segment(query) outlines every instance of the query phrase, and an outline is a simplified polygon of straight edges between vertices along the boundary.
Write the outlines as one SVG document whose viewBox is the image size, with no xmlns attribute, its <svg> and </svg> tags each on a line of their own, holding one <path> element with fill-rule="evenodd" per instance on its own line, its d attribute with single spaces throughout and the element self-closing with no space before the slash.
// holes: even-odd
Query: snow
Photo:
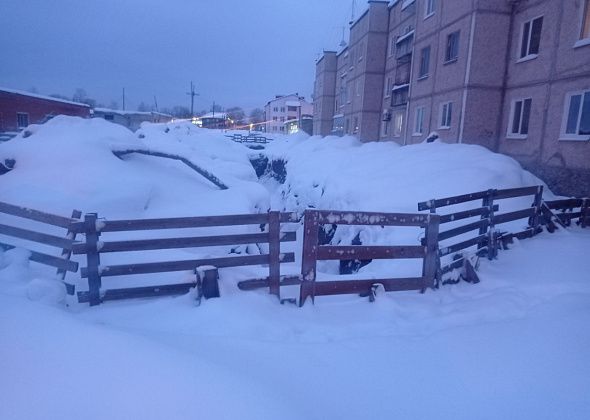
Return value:
<svg viewBox="0 0 590 420">
<path fill-rule="evenodd" d="M 66 100 L 49 96 L 18 90 L 8 88 L 0 87 L 0 91 L 20 95 L 26 96 L 34 98 L 57 102 L 89 108 L 90 106 L 87 104 Z"/>
<path fill-rule="evenodd" d="M 241 292 L 236 282 L 263 276 L 268 267 L 220 269 L 220 299 L 205 300 L 197 308 L 194 292 L 180 297 L 109 302 L 93 308 L 83 305 L 64 306 L 64 287 L 54 276 L 54 270 L 28 261 L 28 252 L 18 248 L 0 253 L 0 419 L 102 419 L 157 418 L 290 419 L 427 418 L 448 419 L 590 419 L 590 333 L 587 326 L 590 321 L 590 260 L 586 259 L 590 230 L 573 227 L 515 243 L 494 261 L 479 260 L 479 285 L 461 283 L 421 294 L 414 292 L 378 293 L 375 303 L 355 295 L 316 298 L 316 305 L 281 305 L 267 291 Z M 0 160 L 16 159 L 15 169 L 0 177 L 0 200 L 67 216 L 74 207 L 110 220 L 120 219 L 265 212 L 269 209 L 301 212 L 309 207 L 345 212 L 345 219 L 359 211 L 416 213 L 419 201 L 490 189 L 543 184 L 515 161 L 477 146 L 432 143 L 401 147 L 391 143 L 362 144 L 350 137 L 279 136 L 259 152 L 226 138 L 223 131 L 201 129 L 188 122 L 146 124 L 136 133 L 103 120 L 57 117 L 43 126 L 31 126 L 32 136 L 0 144 Z M 419 244 L 417 228 L 364 228 L 339 226 L 334 240 L 346 246 L 357 233 L 364 244 Z M 129 155 L 119 160 L 112 151 L 138 148 L 180 155 L 219 177 L 230 188 L 222 191 L 183 164 L 154 157 Z M 192 258 L 229 252 L 226 246 L 212 249 L 149 251 L 134 257 L 146 261 Z M 249 159 L 260 154 L 285 163 L 286 179 L 282 184 L 269 175 L 258 181 Z M 346 278 L 383 278 L 384 273 L 402 277 L 415 266 L 377 261 Z M 103 286 L 180 282 L 194 273 L 166 273 L 151 279 L 141 276 L 103 279 Z M 529 207 L 533 197 L 500 201 L 502 212 Z M 338 278 L 331 261 L 318 266 L 318 276 L 328 279 Z M 298 243 L 283 244 L 282 253 L 300 249 L 302 237 L 300 224 L 289 224 L 297 229 Z M 282 265 L 282 273 L 299 274 L 300 255 L 295 263 Z M 282 298 L 298 296 L 297 286 L 281 287 Z M 104 255 L 103 266 L 117 261 L 116 255 Z M 167 237 L 183 234 L 181 230 L 158 233 Z M 0 223 L 17 220 L 1 215 Z"/>
</svg>

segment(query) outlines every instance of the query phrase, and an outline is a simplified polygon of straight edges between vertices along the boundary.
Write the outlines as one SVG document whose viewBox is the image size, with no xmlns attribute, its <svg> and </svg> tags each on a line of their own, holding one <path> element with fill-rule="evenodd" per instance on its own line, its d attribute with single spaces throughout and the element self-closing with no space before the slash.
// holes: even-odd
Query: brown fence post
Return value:
<svg viewBox="0 0 590 420">
<path fill-rule="evenodd" d="M 487 242 L 487 251 L 488 249 L 487 255 L 489 260 L 496 258 L 497 254 L 497 236 L 495 231 L 494 216 L 494 196 L 497 190 L 494 189 L 490 190 L 489 189 L 487 207 L 488 205 L 488 212 L 489 224 L 487 228 L 488 237 Z"/>
<path fill-rule="evenodd" d="M 307 297 L 311 295 L 313 303 L 315 299 L 315 291 L 316 271 L 319 227 L 318 220 L 318 215 L 316 211 L 310 210 L 306 210 L 304 214 L 304 232 L 302 258 L 302 267 L 301 272 L 302 276 L 302 280 L 300 288 L 300 296 L 299 307 L 303 306 Z"/>
<path fill-rule="evenodd" d="M 438 251 L 439 246 L 438 237 L 439 232 L 440 216 L 435 214 L 428 214 L 428 223 L 425 229 L 425 256 L 423 262 L 423 272 L 424 290 L 429 287 L 432 288 L 436 287 L 438 276 L 440 263 Z"/>
<path fill-rule="evenodd" d="M 85 214 L 84 223 L 84 229 L 86 237 L 86 247 L 87 267 L 89 291 L 89 302 L 90 306 L 95 306 L 101 303 L 100 295 L 101 279 L 99 268 L 100 264 L 100 257 L 98 247 L 98 242 L 100 234 L 97 228 L 97 214 L 95 213 Z"/>
<path fill-rule="evenodd" d="M 269 293 L 274 295 L 280 299 L 280 212 L 276 211 L 272 211 L 268 213 L 269 227 Z"/>
<path fill-rule="evenodd" d="M 75 285 L 71 284 L 64 281 L 66 276 L 67 270 L 60 268 L 57 272 L 58 277 L 63 281 L 66 287 L 66 291 L 68 295 L 75 295 Z M 74 241 L 76 237 L 77 232 L 68 227 L 66 238 Z M 62 249 L 61 258 L 70 259 L 72 254 L 72 249 Z M 81 211 L 77 210 L 73 210 L 72 213 L 71 218 L 76 220 L 80 219 L 82 215 Z"/>
<path fill-rule="evenodd" d="M 586 228 L 590 223 L 590 198 L 585 198 L 582 203 L 581 210 L 580 225 L 582 228 Z"/>
<path fill-rule="evenodd" d="M 543 198 L 543 186 L 538 186 L 538 190 L 534 197 L 533 207 L 535 208 L 535 214 L 530 220 L 529 226 L 533 229 L 533 234 L 537 234 L 540 224 L 541 214 L 542 210 L 541 209 L 543 201 L 542 196 Z"/>
</svg>

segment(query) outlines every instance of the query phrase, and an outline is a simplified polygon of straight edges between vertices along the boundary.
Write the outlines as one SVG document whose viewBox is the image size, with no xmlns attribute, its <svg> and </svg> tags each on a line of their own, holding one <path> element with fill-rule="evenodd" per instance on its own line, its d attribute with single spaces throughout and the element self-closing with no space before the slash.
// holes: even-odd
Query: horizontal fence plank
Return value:
<svg viewBox="0 0 590 420">
<path fill-rule="evenodd" d="M 119 300 L 135 298 L 141 298 L 165 296 L 179 295 L 188 293 L 190 289 L 195 287 L 197 283 L 182 283 L 184 284 L 179 284 L 155 286 L 139 287 L 134 288 L 114 289 L 106 290 L 100 299 L 102 302 L 107 301 Z M 78 300 L 81 303 L 88 303 L 90 299 L 89 291 L 77 292 Z"/>
<path fill-rule="evenodd" d="M 102 242 L 99 249 L 100 253 L 117 252 L 140 251 L 150 250 L 173 249 L 213 246 L 234 245 L 260 243 L 269 243 L 269 233 L 261 233 L 257 234 L 246 234 L 177 238 L 170 238 L 139 240 Z M 296 240 L 296 232 L 283 232 L 281 238 L 281 242 L 291 242 Z M 83 243 L 74 245 L 74 254 L 82 254 L 86 252 L 86 244 Z"/>
<path fill-rule="evenodd" d="M 385 291 L 420 290 L 424 288 L 425 282 L 424 278 L 419 277 L 416 278 L 382 279 L 352 280 L 334 281 L 316 281 L 313 287 L 315 296 L 321 296 L 345 294 L 350 294 L 365 293 L 369 291 L 374 284 L 383 284 Z"/>
<path fill-rule="evenodd" d="M 78 263 L 65 259 L 30 250 L 22 248 L 29 252 L 29 259 L 35 262 L 71 272 L 76 272 L 78 269 Z M 7 250 L 9 249 L 18 248 L 14 245 L 10 244 L 4 242 L 0 242 L 0 247 L 1 247 Z"/>
<path fill-rule="evenodd" d="M 4 202 L 0 202 L 0 213 L 4 213 L 19 217 L 24 218 L 59 227 L 67 228 L 75 220 L 70 218 L 43 212 L 36 210 L 9 204 Z"/>
<path fill-rule="evenodd" d="M 420 211 L 439 208 L 462 203 L 476 200 L 480 200 L 487 196 L 489 193 L 487 190 L 478 192 L 439 199 L 431 200 L 423 202 L 418 203 L 418 210 Z"/>
<path fill-rule="evenodd" d="M 449 214 L 440 215 L 440 224 L 448 223 L 473 217 L 480 216 L 486 217 L 489 215 L 490 211 L 488 207 L 481 207 L 472 209 Z M 499 206 L 494 204 L 493 209 L 495 211 L 499 211 Z"/>
<path fill-rule="evenodd" d="M 100 273 L 102 277 L 126 275 L 146 274 L 155 273 L 194 270 L 197 266 L 210 265 L 219 268 L 268 264 L 269 260 L 268 253 L 261 255 L 251 255 L 231 257 L 210 258 L 204 259 L 160 262 L 131 264 L 107 266 L 101 266 Z M 294 262 L 294 253 L 283 253 L 281 259 L 281 263 Z M 87 268 L 83 267 L 81 271 L 81 278 L 87 278 Z"/>
<path fill-rule="evenodd" d="M 581 207 L 583 203 L 583 199 L 561 199 L 563 200 L 558 200 L 546 201 L 544 202 L 550 209 L 555 210 L 563 210 L 577 208 Z"/>
<path fill-rule="evenodd" d="M 112 232 L 168 229 L 230 226 L 260 224 L 264 224 L 268 223 L 268 213 L 262 213 L 258 214 L 251 214 L 212 216 L 183 217 L 173 218 L 146 219 L 99 221 L 100 232 Z M 295 212 L 281 213 L 280 221 L 284 223 L 299 221 L 299 216 Z M 79 232 L 84 232 L 84 226 L 83 222 L 78 222 L 73 224 L 74 231 Z"/>
<path fill-rule="evenodd" d="M 508 189 L 494 190 L 493 195 L 493 199 L 501 199 L 514 198 L 523 196 L 534 195 L 539 192 L 540 186 L 533 186 L 529 187 L 524 187 Z"/>
<path fill-rule="evenodd" d="M 358 259 L 362 260 L 373 259 L 393 259 L 416 258 L 423 258 L 425 255 L 425 247 L 421 246 L 319 246 L 317 250 L 317 260 L 343 260 Z"/>
<path fill-rule="evenodd" d="M 238 287 L 240 290 L 247 291 L 270 287 L 270 283 L 268 277 L 267 278 L 246 280 L 238 282 Z M 300 285 L 302 281 L 302 277 L 300 275 L 292 276 L 285 275 L 280 277 L 280 285 L 285 286 Z"/>
<path fill-rule="evenodd" d="M 439 233 L 438 238 L 439 241 L 445 240 L 477 229 L 483 228 L 487 228 L 490 223 L 489 219 L 484 219 L 474 222 L 455 228 Z"/>
<path fill-rule="evenodd" d="M 442 267 L 441 270 L 441 275 L 443 275 L 448 274 L 448 273 L 453 271 L 453 270 L 462 268 L 464 264 L 464 257 L 459 258 L 453 261 L 447 265 Z"/>
<path fill-rule="evenodd" d="M 487 235 L 483 234 L 471 239 L 445 247 L 441 247 L 439 251 L 439 256 L 445 256 L 459 251 L 472 246 L 480 244 L 487 244 Z"/>
<path fill-rule="evenodd" d="M 390 226 L 415 226 L 422 227 L 428 224 L 429 217 L 434 215 L 405 213 L 387 213 L 365 212 L 343 211 L 333 211 L 313 210 L 312 212 L 317 214 L 319 224 L 365 225 Z"/>
<path fill-rule="evenodd" d="M 34 242 L 69 250 L 71 249 L 74 242 L 73 240 L 65 238 L 29 230 L 6 225 L 0 223 L 0 234 L 9 236 Z"/>
<path fill-rule="evenodd" d="M 498 214 L 493 216 L 493 224 L 495 225 L 512 221 L 531 217 L 536 214 L 536 209 L 533 207 L 527 209 L 516 211 L 508 213 Z"/>
</svg>

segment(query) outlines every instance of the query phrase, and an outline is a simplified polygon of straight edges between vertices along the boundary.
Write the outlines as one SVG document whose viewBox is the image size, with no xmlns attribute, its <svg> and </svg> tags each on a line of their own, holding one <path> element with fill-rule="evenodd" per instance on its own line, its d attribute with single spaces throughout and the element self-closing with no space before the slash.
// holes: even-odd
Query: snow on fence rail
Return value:
<svg viewBox="0 0 590 420">
<path fill-rule="evenodd" d="M 80 222 L 81 212 L 74 210 L 70 218 L 0 202 L 0 214 L 54 228 L 50 234 L 47 229 L 31 230 L 30 223 L 22 224 L 4 218 L 0 224 L 0 236 L 14 239 L 0 241 L 0 248 L 5 250 L 20 247 L 29 251 L 29 260 L 57 268 L 63 281 L 67 272 L 78 272 L 78 263 L 70 260 L 71 254 L 86 254 L 87 265 L 81 269 L 81 277 L 88 280 L 89 290 L 77 293 L 78 301 L 96 305 L 108 300 L 181 294 L 196 286 L 201 294 L 208 284 L 214 295 L 217 285 L 217 268 L 268 264 L 269 277 L 242 281 L 237 286 L 242 290 L 265 288 L 280 299 L 280 287 L 286 285 L 300 285 L 300 307 L 309 296 L 314 300 L 316 296 L 357 293 L 372 296 L 375 286 L 382 285 L 386 291 L 407 290 L 421 290 L 439 285 L 443 275 L 462 267 L 467 281 L 479 281 L 466 253 L 467 248 L 477 246 L 476 255 L 496 256 L 499 246 L 505 246 L 515 238 L 529 238 L 540 232 L 543 224 L 551 233 L 558 225 L 567 226 L 576 221 L 583 227 L 590 226 L 590 198 L 542 201 L 542 186 L 521 188 L 484 191 L 418 203 L 418 210 L 430 210 L 428 214 L 373 213 L 312 210 L 305 210 L 301 276 L 281 276 L 280 263 L 294 262 L 294 253 L 281 253 L 280 243 L 296 241 L 296 232 L 281 232 L 281 223 L 300 223 L 297 213 L 272 212 L 261 214 L 101 221 L 95 213 L 86 214 L 84 220 Z M 319 245 L 319 227 L 325 224 L 391 226 L 411 226 L 425 229 L 421 245 L 387 246 L 341 246 Z M 422 276 L 413 278 L 317 281 L 317 260 L 363 260 L 400 258 L 423 259 Z M 102 266 L 100 262 L 101 254 L 245 244 L 268 244 L 268 254 L 231 256 Z M 264 232 L 208 236 L 100 241 L 101 236 L 113 232 L 125 232 L 244 225 L 269 226 Z M 103 277 L 182 271 L 195 271 L 196 281 L 187 283 L 105 290 L 101 290 Z M 502 213 L 497 200 L 533 196 L 531 207 Z M 474 208 L 441 215 L 435 213 L 441 208 L 480 200 L 482 204 Z M 501 232 L 497 225 L 521 219 L 528 219 L 526 228 L 513 232 Z M 62 249 L 58 257 L 21 245 L 23 241 Z M 440 232 L 438 226 L 463 220 L 467 223 Z M 64 238 L 55 234 L 55 227 L 68 230 Z M 440 246 L 441 241 L 461 239 L 450 245 Z M 458 238 L 477 230 L 476 236 L 468 239 Z M 74 286 L 66 283 L 68 294 L 75 295 Z M 441 259 L 452 255 L 454 260 L 441 265 Z M 84 242 L 76 242 L 76 234 L 85 234 Z M 466 220 L 478 217 L 476 221 Z"/>
<path fill-rule="evenodd" d="M 71 218 L 55 215 L 24 207 L 16 206 L 8 203 L 0 202 L 0 213 L 36 222 L 41 225 L 58 227 L 68 229 L 64 236 L 57 236 L 57 235 L 6 224 L 7 222 L 0 224 L 0 235 L 6 236 L 12 239 L 7 240 L 3 239 L 0 243 L 0 248 L 7 250 L 18 247 L 23 248 L 29 253 L 29 259 L 38 263 L 50 266 L 58 269 L 57 273 L 63 280 L 66 272 L 78 272 L 78 263 L 70 261 L 71 252 L 75 239 L 75 234 L 69 230 L 69 226 L 82 215 L 79 211 L 73 210 Z M 23 247 L 19 242 L 21 241 L 43 245 L 61 249 L 60 256 L 58 257 L 34 250 L 29 248 L 29 246 Z M 15 238 L 18 242 L 13 242 Z"/>
<path fill-rule="evenodd" d="M 306 210 L 304 218 L 304 235 L 299 306 L 303 305 L 309 296 L 314 302 L 316 296 L 344 294 L 361 294 L 373 296 L 375 286 L 382 285 L 385 291 L 422 290 L 434 286 L 437 267 L 437 239 L 440 216 L 433 214 L 373 213 L 365 212 L 343 212 L 312 210 Z M 425 245 L 389 246 L 345 246 L 319 245 L 319 227 L 324 224 L 345 225 L 406 226 L 423 228 L 425 233 Z M 317 260 L 384 259 L 401 259 L 403 258 L 418 258 L 423 259 L 422 277 L 324 281 L 317 281 Z"/>
<path fill-rule="evenodd" d="M 280 263 L 294 262 L 294 253 L 280 253 L 280 242 L 291 242 L 296 240 L 296 232 L 281 232 L 281 223 L 298 222 L 296 213 L 283 213 L 272 211 L 264 214 L 248 214 L 238 215 L 107 221 L 99 220 L 97 214 L 86 214 L 83 222 L 73 223 L 70 228 L 75 232 L 85 234 L 85 242 L 74 245 L 73 250 L 74 254 L 86 254 L 87 266 L 81 269 L 81 278 L 88 278 L 89 292 L 78 292 L 79 302 L 88 302 L 91 306 L 99 304 L 103 301 L 139 297 L 157 296 L 186 293 L 189 289 L 200 286 L 201 279 L 197 269 L 203 265 L 214 269 L 230 267 L 269 264 L 268 284 L 270 288 L 270 293 L 280 297 Z M 100 262 L 100 255 L 104 253 L 191 248 L 226 245 L 254 244 L 269 243 L 269 254 L 167 261 L 104 266 Z M 153 230 L 232 226 L 239 225 L 268 225 L 268 232 L 226 235 L 148 239 L 120 241 L 98 241 L 101 235 L 112 232 L 147 231 Z M 195 282 L 180 284 L 121 289 L 101 291 L 101 281 L 102 277 L 182 271 L 194 270 L 197 277 Z"/>
</svg>

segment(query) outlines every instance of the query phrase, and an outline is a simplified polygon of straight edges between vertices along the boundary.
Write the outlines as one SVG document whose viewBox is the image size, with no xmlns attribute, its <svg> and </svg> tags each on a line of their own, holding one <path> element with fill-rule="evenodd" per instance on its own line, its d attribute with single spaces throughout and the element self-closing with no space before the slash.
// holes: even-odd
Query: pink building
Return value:
<svg viewBox="0 0 590 420">
<path fill-rule="evenodd" d="M 395 141 L 401 144 L 421 143 L 434 131 L 443 141 L 474 143 L 515 157 L 528 169 L 545 179 L 554 190 L 567 194 L 588 195 L 590 187 L 590 0 L 452 0 L 398 0 L 393 2 L 369 1 L 368 10 L 351 27 L 349 48 L 340 54 L 328 53 L 317 64 L 317 75 L 326 75 L 327 59 L 337 62 L 329 67 L 336 72 L 333 94 L 325 84 L 319 92 L 317 77 L 314 105 L 317 119 L 323 118 L 321 134 L 342 133 L 356 135 L 363 141 Z M 372 62 L 372 66 L 359 64 L 358 53 Z M 328 113 L 333 111 L 333 126 L 328 130 Z M 342 65 L 351 56 L 357 61 Z"/>
<path fill-rule="evenodd" d="M 298 121 L 298 126 L 301 127 L 301 121 L 303 117 L 312 115 L 313 111 L 313 105 L 307 102 L 304 97 L 300 96 L 297 93 L 289 95 L 278 95 L 272 100 L 265 105 L 265 111 L 266 131 L 270 133 L 275 133 L 288 134 L 285 123 L 289 121 Z"/>
</svg>

